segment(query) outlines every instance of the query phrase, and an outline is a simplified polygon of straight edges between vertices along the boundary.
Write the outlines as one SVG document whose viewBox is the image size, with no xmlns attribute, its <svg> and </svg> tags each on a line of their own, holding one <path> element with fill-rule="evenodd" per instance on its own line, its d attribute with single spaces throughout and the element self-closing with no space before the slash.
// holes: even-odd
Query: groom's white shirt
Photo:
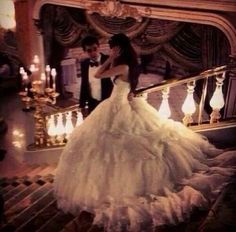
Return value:
<svg viewBox="0 0 236 232">
<path fill-rule="evenodd" d="M 95 99 L 99 101 L 101 100 L 101 79 L 95 78 L 95 74 L 97 70 L 101 64 L 100 65 L 101 59 L 101 55 L 100 55 L 97 61 L 99 65 L 98 67 L 94 66 L 93 67 L 89 66 L 89 70 L 88 74 L 90 87 L 91 91 L 91 96 Z"/>
</svg>

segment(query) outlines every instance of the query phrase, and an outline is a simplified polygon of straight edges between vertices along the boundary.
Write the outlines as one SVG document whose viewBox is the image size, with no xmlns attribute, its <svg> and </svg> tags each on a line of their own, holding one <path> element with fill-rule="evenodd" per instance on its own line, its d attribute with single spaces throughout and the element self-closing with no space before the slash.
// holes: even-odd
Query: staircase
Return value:
<svg viewBox="0 0 236 232">
<path fill-rule="evenodd" d="M 0 232 L 9 232 L 13 231 L 22 232 L 32 232 L 36 231 L 40 232 L 73 231 L 86 231 L 90 228 L 91 232 L 96 227 L 92 227 L 93 215 L 86 212 L 81 212 L 79 216 L 76 217 L 70 214 L 66 214 L 57 208 L 56 200 L 53 194 L 53 182 L 55 171 L 55 166 L 43 165 L 39 166 L 33 166 L 26 168 L 22 171 L 18 172 L 15 176 L 0 179 L 1 193 L 4 200 L 4 214 L 3 221 L 0 228 Z"/>
<path fill-rule="evenodd" d="M 0 179 L 1 193 L 4 200 L 4 216 L 2 224 L 0 226 L 0 232 L 80 232 L 101 232 L 106 231 L 102 228 L 92 224 L 94 216 L 87 212 L 83 211 L 76 217 L 70 214 L 66 214 L 57 208 L 56 200 L 53 193 L 53 183 L 56 167 L 48 165 L 41 165 L 39 166 L 29 166 L 10 177 Z M 236 231 L 235 214 L 236 216 L 236 189 L 235 184 L 228 186 L 220 195 L 209 211 L 201 209 L 195 209 L 188 221 L 179 224 L 175 226 L 171 225 L 165 226 L 159 226 L 155 231 L 162 232 L 211 232 Z M 215 230 L 217 222 L 221 229 L 222 230 Z M 142 232 L 149 232 L 154 230 L 146 229 Z M 228 224 L 224 224 L 226 218 Z M 214 231 L 210 229 L 214 227 Z"/>
</svg>

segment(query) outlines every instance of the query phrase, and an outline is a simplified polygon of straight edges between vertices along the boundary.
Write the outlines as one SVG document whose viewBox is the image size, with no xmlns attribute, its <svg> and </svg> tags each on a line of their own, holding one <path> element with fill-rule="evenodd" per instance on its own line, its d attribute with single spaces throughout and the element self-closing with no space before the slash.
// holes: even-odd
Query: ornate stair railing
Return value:
<svg viewBox="0 0 236 232">
<path fill-rule="evenodd" d="M 146 95 L 154 92 L 161 91 L 162 95 L 162 101 L 159 110 L 159 114 L 166 118 L 170 118 L 171 107 L 168 100 L 172 88 L 185 85 L 186 87 L 186 96 L 181 108 L 183 115 L 182 122 L 187 126 L 204 126 L 207 124 L 213 127 L 218 126 L 220 121 L 225 121 L 221 115 L 221 110 L 227 103 L 223 94 L 222 88 L 228 72 L 231 70 L 226 65 L 211 69 L 203 72 L 198 75 L 192 77 L 176 78 L 146 87 L 137 89 L 135 93 L 137 97 L 147 97 Z M 45 118 L 46 126 L 45 130 L 47 135 L 47 147 L 63 146 L 67 141 L 71 133 L 75 127 L 83 122 L 83 118 L 78 105 L 76 105 L 62 109 L 56 109 L 56 112 L 45 114 Z M 203 119 L 204 106 L 208 89 L 208 79 L 213 78 L 216 86 L 209 103 L 212 109 L 211 113 L 205 121 Z M 198 104 L 193 97 L 197 80 L 203 80 L 202 93 Z M 194 121 L 193 117 L 198 111 L 197 121 Z"/>
<path fill-rule="evenodd" d="M 46 127 L 45 129 L 47 133 L 47 147 L 62 146 L 66 143 L 70 135 L 76 126 L 80 125 L 83 121 L 83 117 L 78 104 L 62 109 L 58 109 L 54 112 L 45 114 L 44 118 L 45 116 Z"/>
<path fill-rule="evenodd" d="M 183 114 L 182 122 L 187 126 L 196 125 L 200 125 L 204 123 L 208 123 L 212 124 L 217 123 L 223 118 L 220 112 L 223 107 L 228 104 L 225 100 L 222 89 L 227 74 L 230 70 L 226 65 L 205 71 L 196 76 L 191 77 L 177 78 L 171 79 L 157 84 L 142 88 L 136 89 L 136 96 L 144 96 L 150 93 L 161 91 L 162 93 L 162 101 L 159 110 L 159 114 L 166 118 L 170 118 L 170 111 L 171 107 L 168 100 L 170 91 L 174 87 L 182 85 L 186 85 L 186 96 L 183 104 L 181 107 Z M 210 100 L 209 104 L 213 110 L 209 116 L 209 120 L 203 121 L 203 116 L 204 106 L 206 99 L 206 95 L 208 88 L 208 80 L 213 77 L 215 81 L 215 89 Z M 195 90 L 196 81 L 203 80 L 202 91 L 199 104 L 195 102 L 193 95 Z M 195 123 L 192 116 L 196 112 L 196 107 L 198 107 L 198 119 Z"/>
</svg>

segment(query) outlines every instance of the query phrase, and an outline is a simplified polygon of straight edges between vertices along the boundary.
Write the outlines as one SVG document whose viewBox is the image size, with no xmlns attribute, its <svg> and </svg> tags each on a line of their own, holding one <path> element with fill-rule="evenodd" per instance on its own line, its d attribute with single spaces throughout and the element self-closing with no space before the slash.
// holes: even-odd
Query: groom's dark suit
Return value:
<svg viewBox="0 0 236 232">
<path fill-rule="evenodd" d="M 80 98 L 79 102 L 80 108 L 84 108 L 86 104 L 86 102 L 88 102 L 89 112 L 91 112 L 100 102 L 92 97 L 91 94 L 91 89 L 89 81 L 89 73 L 90 59 L 88 58 L 81 62 L 81 83 L 80 94 Z M 111 93 L 113 86 L 112 82 L 110 78 L 105 78 L 101 79 L 101 101 L 109 97 Z M 101 65 L 109 57 L 101 53 L 101 61 L 100 59 Z"/>
</svg>

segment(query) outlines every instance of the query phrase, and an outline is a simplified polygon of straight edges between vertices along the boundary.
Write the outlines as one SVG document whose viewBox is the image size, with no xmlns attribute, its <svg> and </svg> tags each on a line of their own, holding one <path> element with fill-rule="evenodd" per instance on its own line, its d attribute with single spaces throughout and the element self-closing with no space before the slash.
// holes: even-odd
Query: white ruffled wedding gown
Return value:
<svg viewBox="0 0 236 232">
<path fill-rule="evenodd" d="M 236 151 L 223 152 L 212 145 L 203 137 L 187 128 L 181 123 L 168 119 L 159 118 L 158 112 L 141 97 L 135 98 L 130 102 L 126 99 L 130 88 L 128 83 L 118 79 L 115 84 L 111 97 L 100 104 L 81 125 L 74 130 L 61 155 L 54 182 L 54 190 L 58 205 L 63 211 L 75 213 L 81 210 L 86 210 L 96 215 L 94 223 L 102 223 L 108 231 L 120 231 L 123 224 L 129 231 L 139 231 L 146 223 L 156 225 L 175 223 L 185 220 L 190 214 L 194 207 L 204 207 L 208 205 L 210 200 L 214 199 L 225 184 L 229 182 L 232 175 L 235 171 L 236 163 Z"/>
</svg>

